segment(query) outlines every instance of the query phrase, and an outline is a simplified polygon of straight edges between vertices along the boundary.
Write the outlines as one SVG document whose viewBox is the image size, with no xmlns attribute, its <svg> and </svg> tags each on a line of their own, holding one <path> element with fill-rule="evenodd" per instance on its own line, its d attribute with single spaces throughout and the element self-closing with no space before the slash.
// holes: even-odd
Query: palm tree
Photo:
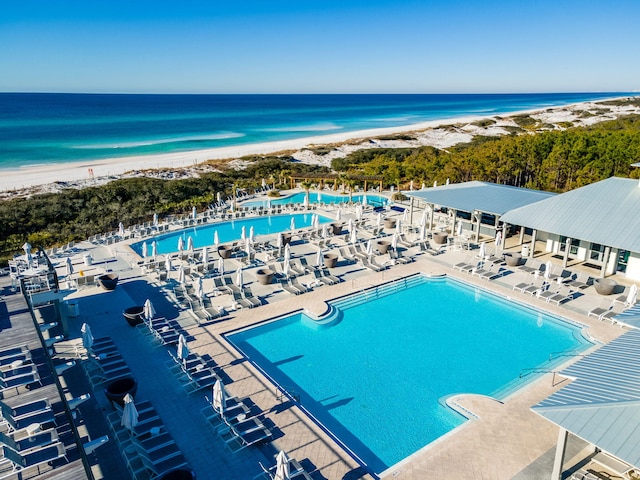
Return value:
<svg viewBox="0 0 640 480">
<path fill-rule="evenodd" d="M 356 180 L 355 180 L 351 178 L 347 177 L 344 183 L 345 183 L 349 190 L 349 201 L 352 202 L 352 196 L 354 188 L 356 184 Z"/>
<path fill-rule="evenodd" d="M 301 187 L 305 189 L 306 193 L 306 200 L 307 208 L 308 208 L 310 198 L 309 200 L 310 191 L 309 193 L 309 191 L 312 185 L 312 184 L 309 180 L 305 180 L 301 183 Z"/>
</svg>

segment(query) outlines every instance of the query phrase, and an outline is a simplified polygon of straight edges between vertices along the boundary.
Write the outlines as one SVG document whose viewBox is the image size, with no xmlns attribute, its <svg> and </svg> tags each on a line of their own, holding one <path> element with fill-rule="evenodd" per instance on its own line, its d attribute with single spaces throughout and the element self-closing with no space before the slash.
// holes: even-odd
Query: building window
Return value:
<svg viewBox="0 0 640 480">
<path fill-rule="evenodd" d="M 589 258 L 594 261 L 599 262 L 601 263 L 604 259 L 604 254 L 605 248 L 604 246 L 599 244 L 591 243 L 590 246 Z"/>
<path fill-rule="evenodd" d="M 578 239 L 571 239 L 571 244 L 569 252 L 569 255 L 576 256 L 578 253 L 578 248 L 580 244 L 580 240 Z M 566 241 L 568 237 L 564 236 L 560 236 L 560 240 L 559 251 L 560 252 L 564 253 L 566 249 Z"/>
<path fill-rule="evenodd" d="M 623 250 L 619 250 L 618 253 L 617 264 L 616 268 L 617 272 L 625 273 L 626 271 L 627 266 L 629 257 L 629 251 Z"/>
</svg>

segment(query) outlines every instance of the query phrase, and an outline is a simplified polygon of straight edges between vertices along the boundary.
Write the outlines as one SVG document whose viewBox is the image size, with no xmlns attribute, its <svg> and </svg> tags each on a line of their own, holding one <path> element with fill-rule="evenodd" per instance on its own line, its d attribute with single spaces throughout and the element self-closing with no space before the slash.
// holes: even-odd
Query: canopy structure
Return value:
<svg viewBox="0 0 640 480">
<path fill-rule="evenodd" d="M 582 187 L 547 199 L 541 202 L 513 209 L 502 217 L 502 221 L 514 225 L 519 225 L 542 231 L 635 252 L 640 252 L 640 216 L 634 213 L 640 209 L 640 188 L 637 180 L 612 177 L 605 180 Z"/>
<path fill-rule="evenodd" d="M 341 175 L 333 173 L 305 173 L 303 174 L 296 174 L 290 175 L 290 188 L 294 188 L 296 181 L 313 181 L 319 183 L 322 189 L 325 183 L 333 183 L 333 188 L 334 190 L 338 188 L 338 183 Z M 381 175 L 349 175 L 349 179 L 364 183 L 364 191 L 367 192 L 369 183 L 378 184 L 379 188 L 379 191 L 382 191 L 384 177 Z"/>
<path fill-rule="evenodd" d="M 571 383 L 554 393 L 538 404 L 532 407 L 533 411 L 561 428 L 556 459 L 557 466 L 553 478 L 560 478 L 566 431 L 594 445 L 603 451 L 632 466 L 640 467 L 640 330 L 634 329 L 624 334 L 560 372 L 563 375 L 574 379 Z"/>
<path fill-rule="evenodd" d="M 459 212 L 466 212 L 471 214 L 473 221 L 477 222 L 476 237 L 479 237 L 479 225 L 481 221 L 482 214 L 487 214 L 495 216 L 495 227 L 506 212 L 523 206 L 533 204 L 555 196 L 553 193 L 479 181 L 471 181 L 458 184 L 444 185 L 417 191 L 402 191 L 411 199 L 411 218 L 413 215 L 413 208 L 416 201 L 426 202 L 432 212 L 435 205 L 445 207 L 453 212 L 454 216 Z M 413 223 L 413 218 L 409 219 Z"/>
</svg>

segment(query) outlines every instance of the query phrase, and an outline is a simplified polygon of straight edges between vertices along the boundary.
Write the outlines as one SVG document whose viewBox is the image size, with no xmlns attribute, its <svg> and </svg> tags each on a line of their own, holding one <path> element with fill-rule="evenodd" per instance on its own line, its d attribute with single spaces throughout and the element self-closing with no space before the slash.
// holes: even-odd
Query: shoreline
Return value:
<svg viewBox="0 0 640 480">
<path fill-rule="evenodd" d="M 172 153 L 117 157 L 99 160 L 92 160 L 35 165 L 10 169 L 0 169 L 0 190 L 5 198 L 10 198 L 11 194 L 35 194 L 58 190 L 62 188 L 79 188 L 106 183 L 121 177 L 131 171 L 168 169 L 181 170 L 200 167 L 208 160 L 237 160 L 246 155 L 265 155 L 288 151 L 298 151 L 314 146 L 350 143 L 354 141 L 364 142 L 377 136 L 411 133 L 427 133 L 436 131 L 439 127 L 454 125 L 462 129 L 481 120 L 500 118 L 503 125 L 510 123 L 516 125 L 511 118 L 523 115 L 568 114 L 577 109 L 602 108 L 599 102 L 633 98 L 628 96 L 622 96 L 608 99 L 517 111 L 504 114 L 470 115 L 460 117 L 446 118 L 402 126 L 377 128 L 261 143 L 249 144 Z M 423 144 L 442 148 L 469 140 L 460 136 L 457 141 L 450 140 L 444 147 L 435 140 Z M 354 150 L 373 147 L 370 145 L 349 145 Z M 603 114 L 599 120 L 590 123 L 612 119 Z M 610 113 L 615 116 L 637 112 L 633 111 L 629 112 Z M 502 135 L 506 133 L 488 133 L 484 135 L 493 136 Z M 483 133 L 473 132 L 465 134 L 472 137 Z M 375 148 L 381 148 L 385 146 L 373 141 Z M 83 185 L 67 185 L 78 181 Z M 93 170 L 93 180 L 90 175 L 89 168 Z M 393 144 L 402 142 L 392 140 Z M 613 111 L 614 107 L 605 106 Z"/>
</svg>

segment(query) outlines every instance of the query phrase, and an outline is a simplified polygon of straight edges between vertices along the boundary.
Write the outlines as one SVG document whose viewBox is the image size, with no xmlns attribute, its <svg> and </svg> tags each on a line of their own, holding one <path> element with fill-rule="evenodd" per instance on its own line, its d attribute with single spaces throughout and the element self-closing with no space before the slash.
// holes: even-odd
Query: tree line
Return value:
<svg viewBox="0 0 640 480">
<path fill-rule="evenodd" d="M 629 116 L 592 126 L 497 137 L 476 137 L 472 142 L 441 150 L 432 147 L 358 150 L 344 158 L 332 160 L 332 167 L 351 188 L 357 182 L 349 180 L 350 175 L 383 175 L 386 188 L 392 185 L 406 190 L 412 180 L 418 189 L 422 183 L 427 184 L 479 180 L 556 192 L 563 192 L 614 176 L 639 178 L 640 171 L 630 165 L 640 161 L 640 116 Z M 190 212 L 193 206 L 201 210 L 214 203 L 218 192 L 228 197 L 235 188 L 256 189 L 264 178 L 270 185 L 287 187 L 289 174 L 328 173 L 328 168 L 295 162 L 291 157 L 256 156 L 243 158 L 251 163 L 243 170 L 226 169 L 221 173 L 205 173 L 196 178 L 169 180 L 141 177 L 116 180 L 104 185 L 77 190 L 69 189 L 61 192 L 0 201 L 0 259 L 3 263 L 14 254 L 20 252 L 24 241 L 45 248 L 87 238 L 92 235 L 117 229 L 119 222 L 130 225 L 150 220 L 154 213 L 161 215 Z"/>
</svg>

